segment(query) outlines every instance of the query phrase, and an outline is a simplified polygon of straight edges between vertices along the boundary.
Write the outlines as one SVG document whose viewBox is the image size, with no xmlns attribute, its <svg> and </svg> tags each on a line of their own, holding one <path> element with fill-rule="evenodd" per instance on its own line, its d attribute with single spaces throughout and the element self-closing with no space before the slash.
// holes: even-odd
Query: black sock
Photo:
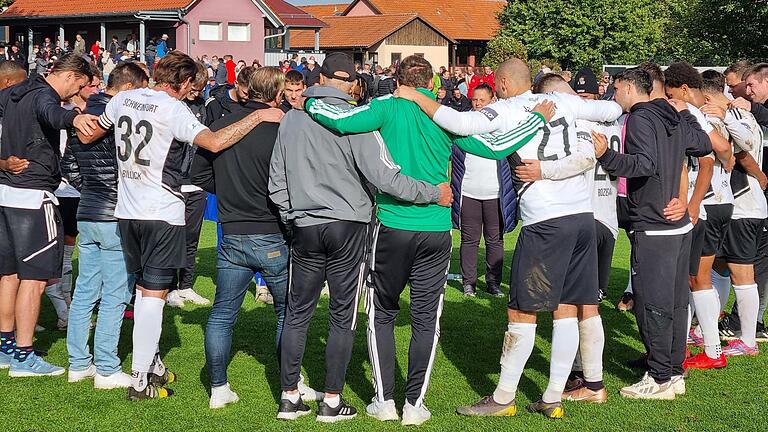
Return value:
<svg viewBox="0 0 768 432">
<path fill-rule="evenodd" d="M 22 362 L 26 361 L 27 358 L 34 353 L 32 346 L 26 347 L 21 347 L 17 346 L 15 350 L 14 357 L 16 361 Z"/>
<path fill-rule="evenodd" d="M 598 391 L 603 388 L 604 388 L 604 384 L 602 380 L 601 381 L 593 382 L 585 381 L 585 387 L 593 391 Z"/>
<path fill-rule="evenodd" d="M 11 355 L 14 354 L 16 346 L 15 336 L 15 332 L 0 332 L 0 352 L 1 352 L 7 355 Z"/>
<path fill-rule="evenodd" d="M 568 379 L 569 381 L 577 379 L 584 379 L 583 371 L 572 371 L 569 376 Z"/>
</svg>

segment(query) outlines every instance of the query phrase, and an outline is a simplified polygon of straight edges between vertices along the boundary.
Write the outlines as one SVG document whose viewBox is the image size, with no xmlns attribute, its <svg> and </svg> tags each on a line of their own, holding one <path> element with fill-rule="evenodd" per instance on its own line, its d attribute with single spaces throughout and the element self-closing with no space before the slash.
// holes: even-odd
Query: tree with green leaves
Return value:
<svg viewBox="0 0 768 432">
<path fill-rule="evenodd" d="M 653 57 L 663 43 L 664 27 L 668 20 L 669 13 L 665 3 L 654 0 L 584 0 L 577 2 L 566 0 L 549 0 L 544 2 L 536 0 L 518 0 L 509 2 L 499 15 L 501 29 L 499 34 L 506 34 L 519 39 L 526 48 L 529 58 L 544 58 L 556 60 L 565 68 L 574 69 L 586 66 L 598 71 L 603 63 L 637 63 Z"/>
<path fill-rule="evenodd" d="M 518 39 L 507 33 L 501 32 L 494 37 L 488 44 L 482 62 L 483 66 L 489 66 L 495 69 L 504 61 L 512 57 L 528 60 L 527 49 Z"/>
</svg>

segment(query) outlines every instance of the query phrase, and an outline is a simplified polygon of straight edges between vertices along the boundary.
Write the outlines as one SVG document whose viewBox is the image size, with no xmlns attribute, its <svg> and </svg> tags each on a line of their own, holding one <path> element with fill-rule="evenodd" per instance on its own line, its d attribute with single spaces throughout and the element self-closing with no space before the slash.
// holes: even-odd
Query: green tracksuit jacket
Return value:
<svg viewBox="0 0 768 432">
<path fill-rule="evenodd" d="M 309 99 L 306 103 L 306 111 L 316 121 L 328 128 L 343 134 L 353 134 L 379 131 L 393 159 L 400 167 L 403 174 L 435 185 L 449 181 L 449 166 L 452 145 L 455 144 L 464 151 L 486 158 L 500 160 L 515 152 L 532 139 L 545 124 L 544 117 L 537 113 L 532 113 L 515 129 L 506 133 L 461 138 L 453 136 L 439 127 L 413 102 L 388 95 L 374 99 L 368 104 L 352 110 L 345 111 L 316 99 Z M 376 198 L 378 206 L 378 218 L 384 226 L 394 229 L 413 231 L 429 231 L 434 232 L 449 231 L 452 227 L 449 207 L 443 207 L 436 204 L 415 204 L 400 201 L 386 194 L 378 194 Z M 420 92 L 434 98 L 430 90 L 419 88 Z"/>
</svg>

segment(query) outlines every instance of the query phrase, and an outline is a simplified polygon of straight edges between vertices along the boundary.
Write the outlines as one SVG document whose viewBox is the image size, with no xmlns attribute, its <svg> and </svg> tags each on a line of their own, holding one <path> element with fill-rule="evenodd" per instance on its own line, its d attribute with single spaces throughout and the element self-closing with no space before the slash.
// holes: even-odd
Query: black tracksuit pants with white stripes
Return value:
<svg viewBox="0 0 768 432">
<path fill-rule="evenodd" d="M 450 263 L 452 242 L 450 232 L 420 232 L 392 229 L 378 224 L 374 232 L 366 309 L 368 316 L 368 340 L 376 398 L 381 401 L 393 399 L 396 364 L 394 330 L 396 317 L 400 309 L 399 300 L 406 284 L 410 282 L 410 308 L 412 332 L 408 361 L 408 375 L 405 394 L 408 402 L 414 406 L 421 406 L 426 394 L 440 331 L 439 321 L 443 306 L 443 300 L 448 268 Z"/>
<path fill-rule="evenodd" d="M 295 227 L 289 271 L 289 289 L 284 327 L 281 342 L 281 386 L 283 390 L 295 390 L 299 380 L 302 361 L 305 349 L 307 330 L 317 305 L 324 282 L 328 281 L 330 291 L 329 328 L 326 350 L 326 368 L 325 391 L 329 393 L 341 393 L 345 384 L 346 372 L 351 356 L 355 335 L 359 298 L 364 280 L 365 261 L 369 223 L 338 221 L 314 226 Z"/>
</svg>

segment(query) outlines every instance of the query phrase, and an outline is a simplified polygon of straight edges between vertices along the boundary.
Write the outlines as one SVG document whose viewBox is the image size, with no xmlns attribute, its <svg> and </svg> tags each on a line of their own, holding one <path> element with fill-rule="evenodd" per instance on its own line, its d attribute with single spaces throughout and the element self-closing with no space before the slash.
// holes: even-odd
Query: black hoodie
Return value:
<svg viewBox="0 0 768 432">
<path fill-rule="evenodd" d="M 61 99 L 57 92 L 47 83 L 43 77 L 37 76 L 16 85 L 0 91 L 0 117 L 2 117 L 2 137 L 0 143 L 0 159 L 6 159 L 12 155 L 29 161 L 29 167 L 19 174 L 15 175 L 0 170 L 0 184 L 17 188 L 47 191 L 53 193 L 61 182 L 60 163 L 60 130 L 73 126 L 74 120 L 78 112 L 61 108 Z"/>
<path fill-rule="evenodd" d="M 271 158 L 279 127 L 279 123 L 262 123 L 257 126 L 235 145 L 217 154 L 198 150 L 193 169 L 193 183 L 207 191 L 217 193 L 218 217 L 224 235 L 276 234 L 282 231 L 278 209 L 269 199 L 268 184 Z M 267 109 L 271 106 L 258 102 L 250 101 L 244 104 L 234 103 L 229 105 L 232 113 L 212 122 L 211 131 L 222 129 L 244 118 L 255 110 Z"/>
<path fill-rule="evenodd" d="M 768 127 L 768 100 L 763 104 L 761 104 L 754 102 L 751 103 L 751 112 L 754 116 L 759 125 L 764 127 Z"/>
<path fill-rule="evenodd" d="M 677 222 L 668 221 L 664 215 L 664 209 L 672 198 L 679 197 L 681 170 L 685 156 L 702 157 L 712 152 L 711 142 L 707 134 L 702 130 L 694 116 L 687 110 L 678 113 L 665 99 L 656 99 L 650 102 L 638 103 L 632 107 L 626 123 L 625 154 L 619 153 L 609 148 L 598 160 L 605 171 L 612 175 L 627 178 L 627 192 L 629 203 L 629 216 L 631 229 L 635 231 L 661 231 L 685 227 L 691 222 L 687 215 Z"/>
</svg>

